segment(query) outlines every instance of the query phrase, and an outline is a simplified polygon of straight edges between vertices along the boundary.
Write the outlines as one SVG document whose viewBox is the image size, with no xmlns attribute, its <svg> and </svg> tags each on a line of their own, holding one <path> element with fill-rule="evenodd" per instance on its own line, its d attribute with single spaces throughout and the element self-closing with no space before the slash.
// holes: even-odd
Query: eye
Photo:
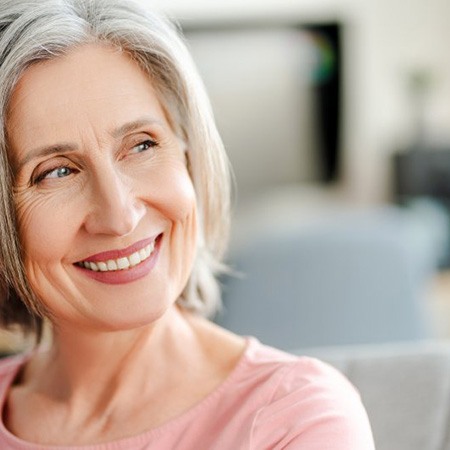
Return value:
<svg viewBox="0 0 450 450">
<path fill-rule="evenodd" d="M 45 179 L 53 179 L 64 178 L 70 175 L 75 171 L 69 167 L 65 166 L 61 166 L 56 168 L 45 171 L 41 174 L 40 174 L 33 180 L 34 184 L 36 184 L 44 180 Z"/>
<path fill-rule="evenodd" d="M 62 166 L 64 167 L 60 167 L 53 170 L 49 173 L 47 173 L 46 178 L 62 178 L 67 176 L 71 174 L 72 172 L 72 170 L 70 168 L 66 167 Z"/>
<path fill-rule="evenodd" d="M 131 153 L 141 153 L 147 151 L 148 149 L 156 147 L 158 144 L 154 141 L 150 139 L 146 139 L 148 140 L 143 141 L 136 145 L 131 148 Z"/>
</svg>

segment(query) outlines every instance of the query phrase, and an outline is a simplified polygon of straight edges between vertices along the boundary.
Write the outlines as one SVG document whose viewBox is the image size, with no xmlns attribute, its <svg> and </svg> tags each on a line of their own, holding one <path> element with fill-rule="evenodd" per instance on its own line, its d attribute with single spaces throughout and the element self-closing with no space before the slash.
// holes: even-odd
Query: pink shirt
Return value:
<svg viewBox="0 0 450 450">
<path fill-rule="evenodd" d="M 374 445 L 368 419 L 357 392 L 344 376 L 330 366 L 315 359 L 307 357 L 297 357 L 263 345 L 254 338 L 248 338 L 246 351 L 233 371 L 221 385 L 204 399 L 181 415 L 158 427 L 136 436 L 108 443 L 78 447 L 62 446 L 44 446 L 28 443 L 15 437 L 0 422 L 0 450 L 13 450 L 50 449 L 57 450 L 122 450 L 126 449 L 147 450 L 281 450 L 374 450 Z M 0 361 L 0 403 L 3 407 L 6 394 L 23 361 L 23 355 Z"/>
</svg>

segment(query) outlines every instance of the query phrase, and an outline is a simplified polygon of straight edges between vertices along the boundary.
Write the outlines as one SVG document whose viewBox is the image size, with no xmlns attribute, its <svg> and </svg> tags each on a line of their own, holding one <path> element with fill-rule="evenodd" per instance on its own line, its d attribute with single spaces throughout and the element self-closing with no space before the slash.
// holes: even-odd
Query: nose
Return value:
<svg viewBox="0 0 450 450">
<path fill-rule="evenodd" d="M 125 236 L 133 232 L 145 213 L 145 206 L 140 200 L 134 191 L 132 181 L 126 179 L 124 176 L 113 169 L 104 167 L 101 174 L 93 177 L 94 179 L 89 188 L 90 192 L 87 196 L 88 202 L 88 213 L 85 220 L 85 227 L 88 233 L 95 234 L 105 234 L 115 236 Z"/>
</svg>

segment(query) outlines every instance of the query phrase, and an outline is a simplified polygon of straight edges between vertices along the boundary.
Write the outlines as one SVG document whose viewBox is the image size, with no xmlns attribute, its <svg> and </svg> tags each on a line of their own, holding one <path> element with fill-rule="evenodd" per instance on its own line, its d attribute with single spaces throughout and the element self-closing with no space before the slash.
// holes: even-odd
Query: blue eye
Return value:
<svg viewBox="0 0 450 450">
<path fill-rule="evenodd" d="M 61 166 L 56 168 L 45 171 L 37 176 L 33 181 L 33 184 L 38 184 L 44 180 L 45 179 L 53 179 L 64 178 L 70 175 L 74 172 L 74 170 L 66 166 Z"/>
<path fill-rule="evenodd" d="M 44 174 L 43 175 L 44 178 L 62 178 L 67 176 L 71 174 L 72 170 L 66 166 L 62 166 L 52 170 L 53 171 L 48 172 Z"/>
<path fill-rule="evenodd" d="M 140 143 L 133 147 L 132 147 L 131 151 L 134 153 L 140 153 L 144 152 L 149 149 L 154 147 L 158 144 L 154 141 L 149 139 Z"/>
</svg>

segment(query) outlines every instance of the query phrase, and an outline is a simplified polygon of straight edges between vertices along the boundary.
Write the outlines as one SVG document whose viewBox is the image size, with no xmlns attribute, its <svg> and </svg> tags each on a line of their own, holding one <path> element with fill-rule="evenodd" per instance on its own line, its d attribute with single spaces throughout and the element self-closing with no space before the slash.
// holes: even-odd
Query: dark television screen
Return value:
<svg viewBox="0 0 450 450">
<path fill-rule="evenodd" d="M 210 95 L 217 121 L 235 172 L 240 196 L 246 196 L 278 185 L 307 182 L 332 182 L 339 178 L 340 138 L 342 101 L 341 86 L 341 27 L 338 23 L 316 24 L 290 23 L 269 23 L 247 23 L 182 24 L 188 43 Z"/>
</svg>

